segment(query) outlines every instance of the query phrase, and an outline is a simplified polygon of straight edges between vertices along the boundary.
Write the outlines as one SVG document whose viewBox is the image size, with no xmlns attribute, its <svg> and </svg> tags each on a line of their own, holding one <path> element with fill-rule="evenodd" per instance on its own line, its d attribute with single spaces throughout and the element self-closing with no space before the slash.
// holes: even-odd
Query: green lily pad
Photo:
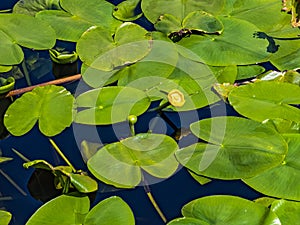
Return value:
<svg viewBox="0 0 300 225">
<path fill-rule="evenodd" d="M 232 90 L 229 94 L 228 98 L 230 103 L 238 113 L 251 119 L 262 122 L 267 119 L 274 119 L 278 118 L 300 122 L 300 110 L 292 105 L 300 104 L 300 87 L 296 85 L 287 83 L 275 82 L 262 81 L 240 86 Z"/>
<path fill-rule="evenodd" d="M 141 59 L 147 55 L 151 49 L 151 44 L 150 40 L 151 38 L 146 30 L 138 25 L 129 22 L 125 22 L 119 27 L 117 29 L 114 37 L 112 37 L 111 33 L 105 29 L 97 27 L 90 29 L 84 33 L 80 39 L 77 44 L 77 51 L 80 58 L 84 63 L 97 69 L 106 71 L 110 71 L 119 67 L 133 63 Z"/>
<path fill-rule="evenodd" d="M 258 29 L 256 26 L 244 20 L 232 18 L 221 17 L 219 18 L 224 26 L 224 32 L 220 35 L 192 35 L 181 40 L 179 44 L 193 52 L 200 57 L 201 61 L 207 64 L 215 66 L 241 65 L 254 64 L 258 62 L 266 61 L 269 54 L 266 49 L 267 45 L 267 41 L 265 40 L 254 38 L 253 35 Z"/>
<path fill-rule="evenodd" d="M 12 217 L 11 213 L 3 210 L 0 210 L 0 224 L 3 225 L 7 225 L 9 224 Z"/>
<path fill-rule="evenodd" d="M 105 87 L 103 88 L 95 89 L 84 93 L 80 95 L 76 98 L 76 104 L 78 108 L 83 108 L 83 110 L 77 112 L 75 122 L 84 124 L 88 124 L 103 125 L 116 123 L 126 121 L 129 115 L 134 115 L 138 116 L 145 112 L 150 105 L 150 100 L 144 92 L 134 88 L 126 87 Z"/>
<path fill-rule="evenodd" d="M 46 225 L 61 224 L 83 224 L 85 218 L 89 211 L 90 203 L 88 196 L 82 197 L 67 195 L 63 195 L 51 200 L 45 204 L 40 207 L 29 219 L 25 225 L 39 225 L 42 223 Z"/>
<path fill-rule="evenodd" d="M 12 77 L 8 77 L 7 79 L 0 77 L 0 94 L 8 93 L 10 91 L 14 89 L 15 83 L 15 79 Z"/>
<path fill-rule="evenodd" d="M 5 73 L 10 71 L 14 68 L 11 66 L 10 66 L 0 65 L 0 73 Z"/>
<path fill-rule="evenodd" d="M 36 14 L 37 17 L 42 19 L 48 22 L 53 27 L 57 34 L 57 38 L 63 40 L 76 42 L 85 31 L 92 26 L 97 26 L 107 30 L 110 34 L 114 33 L 116 28 L 121 24 L 121 21 L 116 20 L 112 15 L 114 5 L 106 1 L 91 0 L 87 1 L 83 0 L 61 0 L 60 4 L 63 10 L 45 10 Z"/>
<path fill-rule="evenodd" d="M 171 14 L 177 18 L 181 21 L 190 13 L 196 11 L 200 9 L 209 13 L 218 12 L 223 8 L 225 0 L 216 1 L 206 0 L 202 1 L 194 0 L 188 0 L 184 1 L 180 0 L 142 0 L 141 7 L 144 14 L 148 20 L 154 24 L 158 19 L 162 15 L 167 14 Z"/>
<path fill-rule="evenodd" d="M 167 225 L 198 225 L 219 224 L 242 225 L 240 224 L 263 225 L 281 225 L 280 221 L 276 214 L 270 211 L 267 207 L 239 197 L 231 196 L 224 196 L 220 195 L 218 196 L 209 196 L 193 200 L 187 204 L 182 208 L 182 215 L 185 217 L 176 221 L 172 221 Z"/>
<path fill-rule="evenodd" d="M 261 74 L 265 71 L 265 68 L 261 66 L 257 65 L 246 65 L 244 66 L 238 66 L 237 69 L 237 75 L 236 80 L 241 80 L 246 79 L 253 78 Z"/>
<path fill-rule="evenodd" d="M 31 130 L 38 120 L 39 123 L 39 128 L 42 133 L 47 136 L 53 136 L 62 132 L 65 128 L 70 126 L 73 120 L 73 105 L 74 99 L 70 92 L 68 92 L 65 88 L 52 85 L 42 87 L 38 87 L 24 94 L 10 105 L 5 114 L 4 119 L 4 124 L 9 132 L 13 135 L 18 136 L 24 135 Z"/>
<path fill-rule="evenodd" d="M 98 187 L 98 185 L 96 181 L 90 177 L 84 174 L 78 174 L 70 173 L 68 175 L 72 184 L 76 189 L 77 190 L 82 193 L 88 193 L 97 191 Z"/>
<path fill-rule="evenodd" d="M 251 177 L 276 166 L 280 164 L 284 158 L 287 150 L 287 144 L 280 134 L 273 129 L 260 123 L 247 119 L 235 117 L 213 117 L 215 118 L 206 119 L 196 122 L 191 125 L 191 132 L 208 143 L 197 143 L 187 147 L 180 149 L 175 153 L 176 157 L 181 164 L 197 174 L 213 178 L 224 179 L 237 179 Z"/>
<path fill-rule="evenodd" d="M 199 184 L 204 185 L 212 181 L 213 180 L 206 177 L 199 175 L 189 170 L 188 171 L 189 173 Z"/>
<path fill-rule="evenodd" d="M 282 225 L 284 225 L 297 224 L 300 220 L 300 202 L 289 201 L 282 199 L 280 200 L 276 200 L 272 203 L 271 207 L 271 211 L 275 213 L 279 218 L 281 222 Z"/>
<path fill-rule="evenodd" d="M 42 50 L 51 48 L 54 46 L 56 37 L 53 29 L 46 23 L 36 18 L 27 15 L 17 14 L 0 14 L 0 42 L 2 43 L 0 49 L 0 65 L 12 65 L 21 63 L 24 57 L 24 55 L 21 46 L 38 50 Z M 34 26 L 31 25 L 34 24 Z"/>
<path fill-rule="evenodd" d="M 123 86 L 130 86 L 135 87 L 142 90 L 142 89 L 138 87 L 145 87 L 145 85 L 151 85 L 154 83 L 145 81 L 150 77 L 163 77 L 165 78 L 171 75 L 175 68 L 179 59 L 178 53 L 176 47 L 173 43 L 169 41 L 161 40 L 154 39 L 151 50 L 148 55 L 139 61 L 122 69 L 118 73 L 119 77 L 118 81 L 118 85 Z"/>
<path fill-rule="evenodd" d="M 25 14 L 33 16 L 37 13 L 43 10 L 57 10 L 61 9 L 60 5 L 59 4 L 59 0 L 32 0 L 28 1 L 20 0 L 14 5 L 13 9 L 13 13 L 21 14 Z"/>
<path fill-rule="evenodd" d="M 94 207 L 91 210 L 86 217 L 84 223 L 82 224 L 87 225 L 93 225 L 97 224 L 106 225 L 134 225 L 135 221 L 134 216 L 129 206 L 119 197 L 114 196 L 104 200 L 99 203 Z"/>
<path fill-rule="evenodd" d="M 244 182 L 256 190 L 264 194 L 269 196 L 288 199 L 300 201 L 300 193 L 299 188 L 300 182 L 300 178 L 299 167 L 300 169 L 299 161 L 300 153 L 299 155 L 300 139 L 300 134 L 283 134 L 288 144 L 288 150 L 287 154 L 280 164 L 273 168 L 271 168 L 251 178 L 243 179 Z M 273 178 L 276 177 L 276 179 Z"/>
<path fill-rule="evenodd" d="M 188 14 L 182 21 L 174 16 L 170 14 L 165 14 L 160 16 L 158 20 L 155 24 L 155 28 L 159 31 L 160 31 L 168 35 L 175 32 L 185 32 L 183 33 L 194 31 L 205 33 L 218 33 L 220 34 L 223 30 L 223 26 L 219 19 L 218 19 L 212 15 L 206 12 L 197 10 L 199 11 L 194 11 Z"/>
<path fill-rule="evenodd" d="M 94 176 L 105 183 L 122 188 L 132 188 L 138 185 L 142 179 L 142 170 L 143 170 L 155 177 L 163 178 L 167 178 L 175 172 L 178 166 L 178 163 L 173 154 L 178 147 L 176 142 L 170 137 L 165 135 L 145 133 L 146 134 L 141 134 L 121 140 L 121 141 L 106 145 L 102 148 L 93 156 L 89 159 L 87 164 L 90 171 Z"/>
<path fill-rule="evenodd" d="M 124 21 L 132 21 L 136 20 L 142 16 L 144 14 L 142 13 L 136 13 L 137 9 L 138 6 L 141 0 L 125 0 L 118 4 L 114 9 L 113 16 L 119 20 Z"/>
<path fill-rule="evenodd" d="M 237 77 L 238 70 L 238 66 L 234 65 L 232 65 L 230 66 L 218 67 L 214 66 L 209 66 L 209 67 L 216 78 L 218 83 L 228 83 L 233 84 L 235 81 Z"/>
</svg>

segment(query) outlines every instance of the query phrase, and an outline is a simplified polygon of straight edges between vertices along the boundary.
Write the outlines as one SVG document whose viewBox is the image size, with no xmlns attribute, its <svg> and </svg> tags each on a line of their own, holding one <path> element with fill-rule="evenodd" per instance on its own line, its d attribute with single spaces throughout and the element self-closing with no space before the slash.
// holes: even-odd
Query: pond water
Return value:
<svg viewBox="0 0 300 225">
<path fill-rule="evenodd" d="M 0 147 L 3 156 L 14 158 L 13 161 L 1 164 L 0 171 L 0 208 L 5 209 L 13 214 L 13 219 L 10 225 L 23 225 L 34 211 L 43 204 L 39 201 L 34 199 L 28 191 L 27 184 L 33 172 L 31 169 L 27 170 L 22 167 L 23 162 L 12 150 L 13 147 L 31 160 L 38 159 L 44 159 L 54 165 L 65 164 L 53 149 L 46 137 L 42 135 L 36 126 L 30 132 L 21 137 L 16 137 L 10 136 L 5 139 L 0 141 Z M 215 180 L 208 184 L 202 186 L 194 180 L 191 177 L 185 169 L 179 169 L 178 172 L 168 179 L 149 186 L 158 204 L 168 220 L 179 217 L 182 206 L 193 199 L 209 195 L 222 194 L 240 196 L 249 199 L 254 199 L 262 196 L 250 188 L 240 181 L 225 181 Z M 123 190 L 115 189 L 100 183 L 95 202 L 99 201 L 113 195 L 117 195 L 123 198 L 129 205 L 132 209 L 136 218 L 136 225 L 162 225 L 163 223 L 148 199 L 142 186 L 131 190 Z M 57 144 L 77 169 L 87 170 L 80 153 L 77 143 L 80 138 L 93 141 L 93 137 L 89 135 L 91 131 L 89 126 L 78 125 L 74 125 L 53 138 Z M 178 115 L 174 113 L 165 114 L 176 126 L 180 127 L 195 121 L 191 113 L 180 114 L 180 122 Z M 136 132 L 147 132 L 149 125 L 153 118 L 159 116 L 154 113 L 146 113 L 139 118 L 139 122 L 136 126 Z M 111 126 L 104 126 L 97 129 L 103 143 L 109 143 L 117 140 L 114 134 Z M 157 133 L 163 132 L 171 135 L 174 131 L 170 125 L 161 120 L 153 129 Z M 217 104 L 214 108 L 215 114 L 224 115 L 237 115 L 231 108 L 227 106 L 225 110 Z M 198 118 L 205 118 L 211 116 L 210 108 L 205 108 L 197 111 Z M 194 137 L 190 135 L 182 139 L 179 144 L 182 146 L 188 145 L 196 141 Z M 32 78 L 33 85 L 53 79 L 52 73 L 39 79 Z M 120 123 L 117 128 L 125 137 L 129 135 L 128 125 Z M 7 0 L 0 3 L 0 9 L 6 9 L 15 4 L 16 0 Z M 74 92 L 77 86 L 76 82 L 64 85 L 69 91 Z M 24 78 L 17 81 L 17 88 L 26 86 L 26 82 Z M 79 138 L 74 136 L 74 129 L 78 133 L 82 134 Z M 114 3 L 121 2 L 116 0 Z M 10 183 L 8 179 L 12 180 Z"/>
</svg>

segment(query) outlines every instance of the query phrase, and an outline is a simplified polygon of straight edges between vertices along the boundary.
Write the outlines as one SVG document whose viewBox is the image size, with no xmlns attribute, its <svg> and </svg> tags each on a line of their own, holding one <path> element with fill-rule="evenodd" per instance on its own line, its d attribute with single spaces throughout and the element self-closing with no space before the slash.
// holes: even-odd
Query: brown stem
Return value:
<svg viewBox="0 0 300 225">
<path fill-rule="evenodd" d="M 11 97 L 17 95 L 23 94 L 23 93 L 31 91 L 35 88 L 37 87 L 49 85 L 58 85 L 73 81 L 75 81 L 81 79 L 81 74 L 77 74 L 77 75 L 70 76 L 68 77 L 55 80 L 39 84 L 23 88 L 10 91 L 5 97 Z"/>
</svg>

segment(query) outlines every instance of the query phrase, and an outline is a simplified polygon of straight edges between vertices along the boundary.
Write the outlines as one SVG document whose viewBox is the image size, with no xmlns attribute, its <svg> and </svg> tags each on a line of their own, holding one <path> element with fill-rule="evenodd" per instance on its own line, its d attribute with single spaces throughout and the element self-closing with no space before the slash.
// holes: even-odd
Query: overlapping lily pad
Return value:
<svg viewBox="0 0 300 225">
<path fill-rule="evenodd" d="M 63 40 L 76 42 L 80 37 L 82 33 L 92 26 L 98 26 L 103 28 L 107 30 L 110 34 L 114 33 L 116 28 L 122 23 L 112 16 L 114 5 L 106 1 L 88 0 L 90 1 L 80 0 L 61 0 L 60 3 L 61 7 L 65 10 L 45 10 L 37 14 L 36 16 L 48 22 L 53 27 L 57 34 L 57 38 Z"/>
<path fill-rule="evenodd" d="M 23 135 L 30 131 L 37 122 L 39 122 L 39 128 L 42 133 L 47 136 L 53 136 L 62 132 L 65 128 L 70 126 L 73 120 L 73 106 L 74 98 L 69 91 L 62 87 L 51 85 L 42 87 L 38 87 L 29 92 L 26 93 L 19 98 L 8 108 L 4 117 L 4 123 L 7 129 L 12 135 L 19 136 Z"/>
<path fill-rule="evenodd" d="M 209 177 L 223 179 L 237 179 L 251 177 L 276 166 L 280 164 L 284 158 L 287 150 L 287 144 L 280 134 L 273 129 L 260 123 L 247 119 L 235 117 L 216 117 L 195 122 L 191 126 L 191 132 L 208 143 L 197 143 L 181 149 L 176 152 L 176 156 L 180 163 L 197 174 Z"/>
<path fill-rule="evenodd" d="M 88 161 L 88 167 L 90 171 L 95 177 L 104 182 L 111 185 L 122 188 L 132 188 L 138 185 L 142 180 L 142 170 L 156 177 L 162 178 L 166 178 L 172 175 L 176 171 L 178 164 L 173 154 L 178 147 L 176 142 L 170 137 L 166 135 L 158 134 L 143 133 L 132 137 L 127 138 L 118 142 L 106 145 L 102 148 L 93 156 Z"/>
<path fill-rule="evenodd" d="M 75 118 L 75 122 L 85 124 L 103 125 L 116 123 L 126 121 L 129 115 L 134 115 L 138 116 L 145 112 L 150 105 L 150 100 L 144 92 L 134 88 L 126 87 L 105 87 L 103 88 L 95 89 L 84 93 L 80 95 L 76 98 L 76 107 L 83 110 L 78 111 Z"/>
<path fill-rule="evenodd" d="M 297 224 L 300 219 L 300 202 L 289 201 L 282 199 L 280 200 L 276 200 L 272 203 L 271 207 L 271 211 L 275 213 L 279 218 L 280 220 L 282 225 Z"/>
<path fill-rule="evenodd" d="M 107 30 L 99 27 L 95 27 L 91 29 L 84 33 L 80 39 L 77 44 L 77 51 L 81 60 L 86 64 L 94 68 L 106 71 L 110 71 L 119 67 L 133 63 L 141 59 L 147 55 L 151 49 L 151 43 L 150 41 L 151 37 L 145 29 L 136 24 L 130 23 L 128 22 L 121 25 L 116 31 L 115 35 L 112 37 L 111 33 Z"/>
<path fill-rule="evenodd" d="M 266 49 L 268 44 L 266 40 L 254 38 L 253 35 L 258 29 L 255 25 L 244 20 L 232 18 L 221 17 L 220 20 L 224 26 L 224 32 L 220 35 L 192 35 L 189 37 L 183 39 L 178 43 L 193 52 L 200 57 L 201 61 L 207 64 L 215 66 L 241 65 L 254 64 L 258 62 L 266 61 L 269 54 Z"/>
<path fill-rule="evenodd" d="M 230 103 L 238 113 L 251 119 L 258 121 L 263 121 L 267 119 L 273 119 L 278 118 L 285 119 L 297 122 L 300 122 L 300 110 L 293 105 L 300 104 L 300 87 L 297 85 L 287 83 L 277 82 L 272 82 L 262 81 L 260 82 L 256 82 L 252 84 L 244 85 L 233 89 L 229 94 L 228 98 Z"/>
<path fill-rule="evenodd" d="M 37 13 L 43 10 L 59 10 L 61 9 L 60 4 L 59 5 L 60 0 L 29 0 L 31 1 L 25 0 L 20 0 L 14 5 L 13 9 L 13 13 L 24 14 L 25 14 L 33 16 Z"/>
<path fill-rule="evenodd" d="M 283 134 L 288 144 L 288 151 L 286 157 L 275 167 L 267 170 L 251 178 L 247 179 L 242 179 L 245 183 L 253 188 L 258 191 L 269 196 L 294 200 L 300 201 L 300 192 L 299 188 L 300 182 L 300 175 L 299 171 L 300 165 L 299 161 L 300 153 L 299 155 L 300 139 L 300 134 Z M 276 177 L 276 179 L 273 178 Z"/>
<path fill-rule="evenodd" d="M 182 209 L 183 218 L 176 219 L 168 223 L 168 225 L 199 225 L 222 224 L 239 225 L 243 224 L 260 225 L 282 225 L 279 219 L 275 213 L 271 212 L 268 208 L 261 205 L 239 197 L 229 196 L 224 196 L 220 195 L 218 196 L 210 196 L 197 199 L 194 200 L 185 205 Z"/>
<path fill-rule="evenodd" d="M 0 49 L 0 65 L 12 65 L 21 63 L 24 57 L 24 55 L 21 46 L 38 50 L 42 50 L 51 48 L 54 46 L 56 38 L 54 30 L 46 23 L 36 18 L 27 15 L 15 14 L 0 14 L 0 40 L 1 44 Z"/>
<path fill-rule="evenodd" d="M 127 1 L 120 2 L 114 9 L 113 16 L 118 19 L 122 21 L 131 21 L 135 20 L 139 18 L 144 14 L 142 13 L 137 13 L 139 4 L 141 0 L 125 0 Z"/>
</svg>

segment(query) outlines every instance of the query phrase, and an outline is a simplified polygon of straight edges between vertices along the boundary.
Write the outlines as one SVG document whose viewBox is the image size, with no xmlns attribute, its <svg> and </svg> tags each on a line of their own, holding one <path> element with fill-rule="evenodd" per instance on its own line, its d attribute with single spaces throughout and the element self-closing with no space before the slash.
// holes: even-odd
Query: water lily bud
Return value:
<svg viewBox="0 0 300 225">
<path fill-rule="evenodd" d="M 184 105 L 185 101 L 183 93 L 176 89 L 169 91 L 167 98 L 168 96 L 168 102 L 169 100 L 170 104 L 176 107 L 182 107 Z"/>
<path fill-rule="evenodd" d="M 134 125 L 137 121 L 137 116 L 133 115 L 129 115 L 128 118 L 129 123 L 132 125 Z"/>
</svg>

